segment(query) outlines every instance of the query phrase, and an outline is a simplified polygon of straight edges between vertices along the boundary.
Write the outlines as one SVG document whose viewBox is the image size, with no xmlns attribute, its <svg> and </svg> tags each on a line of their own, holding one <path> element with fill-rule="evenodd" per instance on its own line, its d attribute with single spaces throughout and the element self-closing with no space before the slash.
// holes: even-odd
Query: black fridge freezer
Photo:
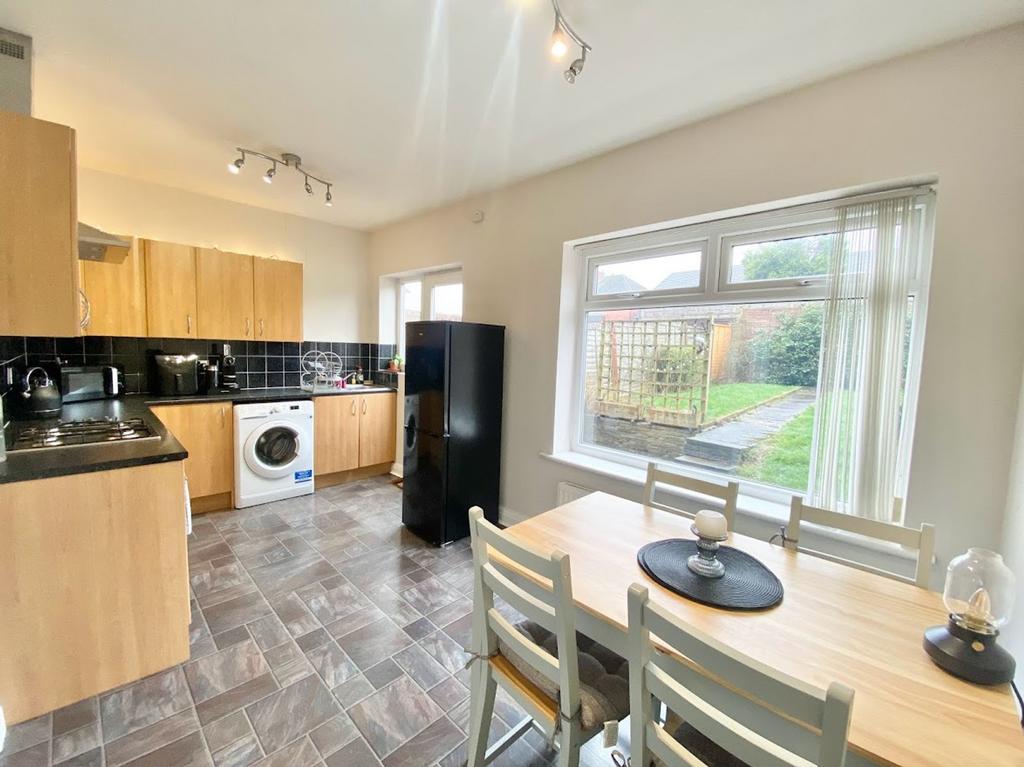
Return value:
<svg viewBox="0 0 1024 767">
<path fill-rule="evenodd" d="M 504 347 L 504 326 L 445 321 L 409 322 L 406 327 L 405 417 L 403 471 L 403 524 L 420 537 L 439 546 L 468 536 L 468 509 L 473 506 L 481 506 L 488 521 L 498 522 Z"/>
</svg>

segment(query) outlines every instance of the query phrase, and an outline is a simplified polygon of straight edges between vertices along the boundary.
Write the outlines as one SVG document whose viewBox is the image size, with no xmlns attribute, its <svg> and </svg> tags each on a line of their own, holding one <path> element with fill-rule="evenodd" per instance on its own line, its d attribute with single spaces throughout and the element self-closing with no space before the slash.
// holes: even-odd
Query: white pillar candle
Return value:
<svg viewBox="0 0 1024 767">
<path fill-rule="evenodd" d="M 715 539 L 723 538 L 728 534 L 727 523 L 726 519 L 723 514 L 710 510 L 699 510 L 695 517 L 695 523 L 698 533 L 703 537 Z"/>
</svg>

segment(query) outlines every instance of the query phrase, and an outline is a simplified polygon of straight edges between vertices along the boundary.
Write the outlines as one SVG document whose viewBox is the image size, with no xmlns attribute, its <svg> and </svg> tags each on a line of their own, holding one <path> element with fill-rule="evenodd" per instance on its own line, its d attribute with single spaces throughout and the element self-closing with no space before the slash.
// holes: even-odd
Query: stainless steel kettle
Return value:
<svg viewBox="0 0 1024 767">
<path fill-rule="evenodd" d="M 60 415 L 63 403 L 62 395 L 58 387 L 44 368 L 37 366 L 29 369 L 25 375 L 24 382 L 24 389 L 21 394 L 25 401 L 23 404 L 26 415 L 35 418 L 43 418 L 56 417 Z"/>
</svg>

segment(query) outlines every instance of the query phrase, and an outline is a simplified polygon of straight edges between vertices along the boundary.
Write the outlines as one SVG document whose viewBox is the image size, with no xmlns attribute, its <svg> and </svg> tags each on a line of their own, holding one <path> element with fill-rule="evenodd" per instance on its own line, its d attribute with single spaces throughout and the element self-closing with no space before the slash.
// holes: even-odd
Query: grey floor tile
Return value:
<svg viewBox="0 0 1024 767">
<path fill-rule="evenodd" d="M 310 737 L 322 757 L 327 757 L 359 737 L 358 730 L 346 714 L 342 712 L 310 732 Z"/>
<path fill-rule="evenodd" d="M 271 601 L 271 606 L 290 634 L 295 637 L 304 635 L 319 628 L 320 624 L 302 600 L 295 593 L 276 596 Z"/>
<path fill-rule="evenodd" d="M 296 638 L 296 644 L 305 652 L 324 644 L 331 640 L 331 637 L 324 628 L 319 628 L 314 630 Z"/>
<path fill-rule="evenodd" d="M 108 767 L 118 767 L 177 740 L 199 729 L 199 724 L 194 710 L 190 708 L 186 710 L 122 737 L 107 743 L 105 747 L 106 763 Z"/>
<path fill-rule="evenodd" d="M 232 743 L 253 732 L 244 711 L 239 710 L 235 713 L 221 719 L 203 728 L 204 736 L 208 746 L 213 752 L 219 750 Z"/>
<path fill-rule="evenodd" d="M 270 755 L 258 763 L 260 767 L 311 767 L 320 761 L 320 756 L 315 746 L 307 737 L 290 744 Z"/>
<path fill-rule="evenodd" d="M 98 700 L 94 696 L 90 698 L 54 711 L 52 722 L 52 733 L 55 737 L 95 722 L 98 716 Z"/>
<path fill-rule="evenodd" d="M 246 641 L 250 639 L 250 635 L 247 628 L 244 625 L 213 635 L 213 639 L 217 649 L 224 649 L 238 643 Z"/>
<path fill-rule="evenodd" d="M 446 677 L 446 679 L 432 688 L 428 690 L 428 694 L 443 710 L 448 711 L 469 697 L 469 690 L 460 683 L 453 677 Z"/>
<path fill-rule="evenodd" d="M 15 751 L 9 751 L 5 741 L 5 749 L 0 760 L 0 764 L 4 767 L 49 767 L 52 763 L 50 758 L 51 750 L 51 741 L 47 739 L 43 742 Z"/>
<path fill-rule="evenodd" d="M 369 669 L 365 673 L 365 677 L 375 689 L 380 689 L 404 674 L 402 669 L 394 660 L 389 658 L 382 661 Z"/>
<path fill-rule="evenodd" d="M 176 767 L 208 767 L 213 764 L 211 757 L 206 747 L 201 732 L 195 732 L 128 763 L 132 767 L 168 767 L 172 764 Z"/>
<path fill-rule="evenodd" d="M 146 678 L 101 697 L 100 702 L 100 712 L 102 717 L 103 735 L 108 742 L 164 719 L 191 706 L 192 702 L 183 670 L 178 667 Z"/>
<path fill-rule="evenodd" d="M 55 767 L 103 767 L 104 763 L 103 749 L 99 746 L 58 763 L 55 763 Z"/>
<path fill-rule="evenodd" d="M 270 753 L 322 724 L 339 712 L 339 707 L 330 692 L 316 675 L 311 675 L 246 708 L 246 712 L 265 751 Z"/>
<path fill-rule="evenodd" d="M 346 681 L 359 673 L 359 669 L 335 641 L 313 648 L 305 654 L 328 687 L 333 688 Z"/>
<path fill-rule="evenodd" d="M 49 742 L 52 734 L 52 715 L 48 713 L 39 717 L 14 725 L 9 725 L 7 732 L 2 756 L 9 757 L 13 754 L 37 745 L 43 742 Z"/>
<path fill-rule="evenodd" d="M 443 711 L 408 677 L 403 676 L 349 709 L 349 715 L 378 756 L 382 757 L 393 751 L 443 715 Z"/>
<path fill-rule="evenodd" d="M 251 681 L 234 688 L 203 702 L 196 706 L 196 711 L 200 721 L 204 726 L 243 707 L 253 703 L 277 691 L 279 687 L 272 673 L 267 673 Z"/>
<path fill-rule="evenodd" d="M 281 644 L 291 639 L 291 634 L 276 615 L 269 615 L 247 625 L 249 630 L 260 649 L 265 651 Z"/>
<path fill-rule="evenodd" d="M 443 757 L 458 745 L 464 738 L 463 733 L 446 718 L 440 718 L 399 747 L 383 759 L 384 767 L 418 767 L 431 764 Z"/>
<path fill-rule="evenodd" d="M 216 634 L 251 622 L 272 612 L 270 605 L 260 592 L 254 592 L 223 602 L 203 608 L 204 615 L 212 633 Z"/>
<path fill-rule="evenodd" d="M 52 744 L 52 760 L 56 764 L 97 748 L 102 744 L 98 719 L 78 728 L 54 737 Z"/>
<path fill-rule="evenodd" d="M 290 642 L 271 649 L 266 652 L 266 657 L 279 684 L 283 687 L 298 681 L 315 671 L 305 655 L 295 643 Z"/>
<path fill-rule="evenodd" d="M 202 659 L 187 663 L 184 668 L 194 699 L 198 703 L 207 700 L 269 672 L 270 668 L 255 641 L 251 639 L 228 647 Z"/>
<path fill-rule="evenodd" d="M 365 676 L 360 674 L 360 675 L 346 681 L 332 690 L 333 693 L 343 707 L 347 709 L 361 700 L 367 697 L 374 692 L 375 688 Z"/>
<path fill-rule="evenodd" d="M 425 580 L 401 592 L 401 596 L 421 613 L 425 615 L 440 609 L 458 600 L 460 593 L 439 578 L 435 577 Z"/>
<path fill-rule="evenodd" d="M 422 689 L 427 690 L 449 677 L 447 670 L 418 644 L 412 644 L 393 656 L 394 660 Z"/>
<path fill-rule="evenodd" d="M 360 669 L 367 669 L 412 644 L 412 640 L 396 625 L 387 618 L 384 618 L 338 638 L 339 645 Z"/>
<path fill-rule="evenodd" d="M 255 734 L 250 733 L 238 739 L 223 747 L 212 752 L 212 757 L 216 767 L 246 767 L 258 761 L 264 756 Z"/>
<path fill-rule="evenodd" d="M 326 767 L 380 767 L 381 763 L 365 741 L 358 739 L 349 744 L 325 760 Z"/>
<path fill-rule="evenodd" d="M 464 669 L 468 656 L 462 646 L 455 642 L 452 638 L 442 631 L 438 631 L 420 640 L 418 644 L 451 674 L 455 674 Z"/>
</svg>

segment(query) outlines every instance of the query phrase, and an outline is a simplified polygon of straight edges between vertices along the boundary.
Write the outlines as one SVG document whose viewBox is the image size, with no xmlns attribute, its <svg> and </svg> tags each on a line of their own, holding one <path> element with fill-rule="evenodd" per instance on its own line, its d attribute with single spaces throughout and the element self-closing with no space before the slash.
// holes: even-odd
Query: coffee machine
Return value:
<svg viewBox="0 0 1024 767">
<path fill-rule="evenodd" d="M 237 377 L 237 365 L 235 357 L 231 354 L 231 346 L 227 343 L 214 344 L 214 353 L 210 358 L 210 367 L 217 366 L 214 374 L 218 391 L 227 392 L 235 391 L 240 389 Z"/>
</svg>

